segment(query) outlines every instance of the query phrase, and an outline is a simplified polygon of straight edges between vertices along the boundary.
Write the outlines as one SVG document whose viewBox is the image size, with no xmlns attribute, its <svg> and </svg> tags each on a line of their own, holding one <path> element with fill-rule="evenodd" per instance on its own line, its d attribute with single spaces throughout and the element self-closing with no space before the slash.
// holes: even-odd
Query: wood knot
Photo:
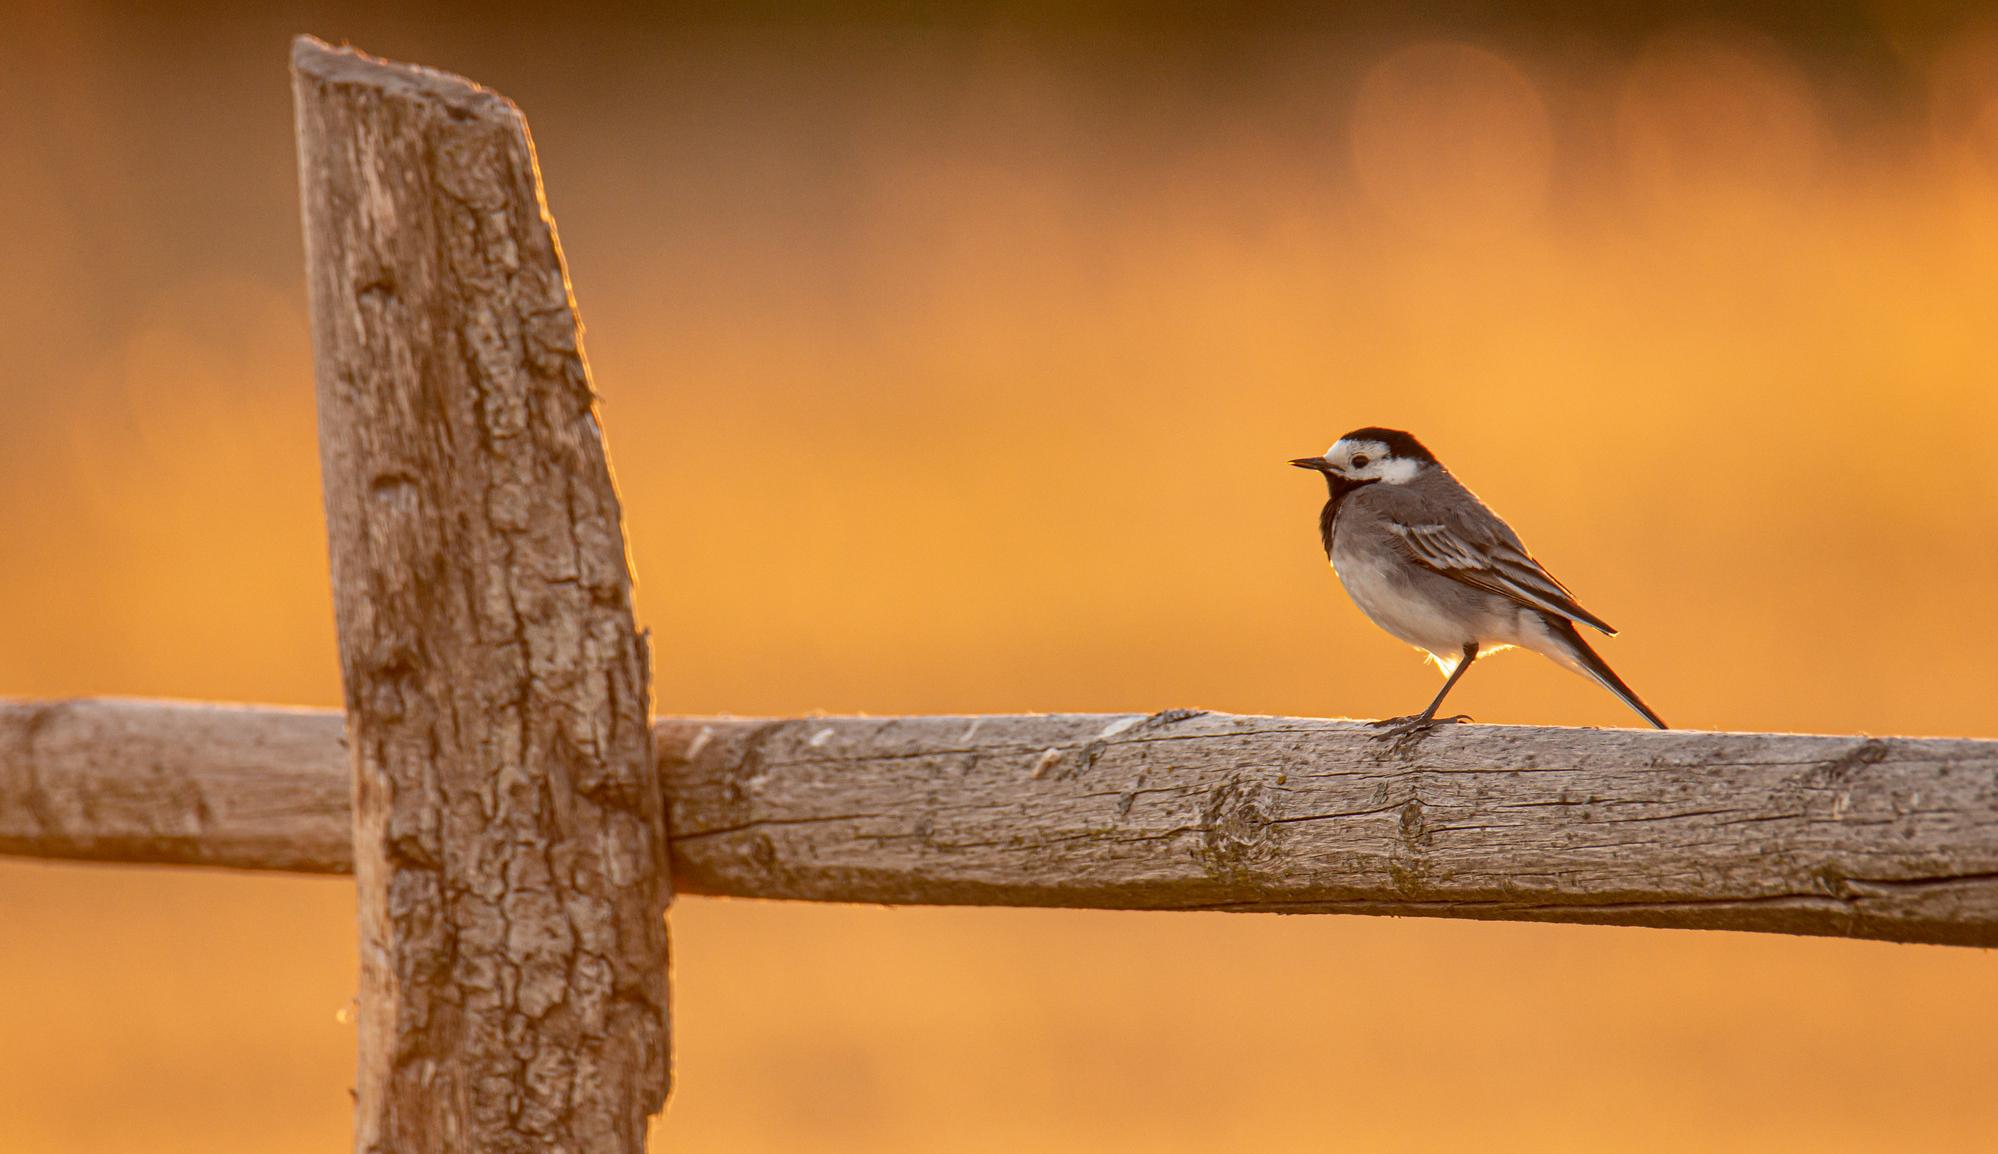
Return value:
<svg viewBox="0 0 1998 1154">
<path fill-rule="evenodd" d="M 1412 798 L 1400 808 L 1396 839 L 1389 845 L 1388 866 L 1390 879 L 1397 892 L 1408 895 L 1425 888 L 1429 868 L 1425 856 L 1428 840 L 1426 813 L 1419 799 Z"/>
<path fill-rule="evenodd" d="M 753 869 L 756 874 L 771 878 L 777 877 L 782 871 L 781 858 L 774 840 L 766 832 L 756 831 L 744 838 L 740 855 Z"/>
<path fill-rule="evenodd" d="M 1819 763 L 1807 775 L 1807 783 L 1814 786 L 1833 788 L 1841 786 L 1868 767 L 1879 763 L 1889 757 L 1890 747 L 1888 743 L 1876 738 L 1869 738 L 1836 757 Z"/>
<path fill-rule="evenodd" d="M 412 473 L 400 470 L 392 470 L 376 474 L 369 479 L 367 492 L 370 498 L 378 504 L 400 513 L 415 514 L 422 510 L 422 491 L 420 482 Z"/>
<path fill-rule="evenodd" d="M 1841 901 L 1849 901 L 1854 898 L 1855 892 L 1846 875 L 1836 865 L 1825 865 L 1812 872 L 1811 879 L 1813 886 L 1824 895 Z"/>
<path fill-rule="evenodd" d="M 1261 784 L 1237 778 L 1220 785 L 1209 796 L 1201 813 L 1201 841 L 1197 853 L 1211 875 L 1231 881 L 1277 857 L 1279 848 L 1275 831 L 1281 827 L 1272 824 L 1273 812 L 1268 793 Z"/>
<path fill-rule="evenodd" d="M 1399 836 L 1403 844 L 1411 848 L 1419 848 L 1425 843 L 1427 832 L 1425 811 L 1419 799 L 1411 799 L 1402 807 L 1398 827 Z"/>
</svg>

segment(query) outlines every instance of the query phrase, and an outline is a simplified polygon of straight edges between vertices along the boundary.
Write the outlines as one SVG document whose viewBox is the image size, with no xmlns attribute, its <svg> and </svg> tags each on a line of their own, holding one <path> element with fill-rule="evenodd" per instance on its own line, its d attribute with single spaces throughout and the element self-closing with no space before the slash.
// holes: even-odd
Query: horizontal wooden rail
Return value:
<svg viewBox="0 0 1998 1154">
<path fill-rule="evenodd" d="M 677 889 L 685 893 L 855 902 L 1370 913 L 1748 930 L 1998 946 L 1998 741 L 1458 726 L 1397 748 L 1351 722 L 1174 712 L 1152 715 L 660 720 L 655 726 Z M 0 854 L 333 873 L 350 869 L 348 787 L 338 713 L 112 700 L 0 703 Z"/>
</svg>

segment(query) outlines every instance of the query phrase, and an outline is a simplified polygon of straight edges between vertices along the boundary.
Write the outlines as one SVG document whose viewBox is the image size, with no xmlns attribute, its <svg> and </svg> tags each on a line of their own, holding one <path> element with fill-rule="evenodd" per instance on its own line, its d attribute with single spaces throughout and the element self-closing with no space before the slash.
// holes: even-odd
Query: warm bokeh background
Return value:
<svg viewBox="0 0 1998 1154">
<path fill-rule="evenodd" d="M 1158 707 L 1372 716 L 1419 707 L 1436 677 L 1344 601 L 1316 549 L 1317 482 L 1281 464 L 1365 423 L 1416 429 L 1598 610 L 1627 630 L 1604 653 L 1675 724 L 1719 728 L 1997 735 L 1998 563 L 1998 30 L 1969 3 L 1719 5 L 1457 5 L 1420 16 L 1117 5 L 1086 19 L 1038 2 L 915 14 L 891 4 L 586 12 L 566 6 L 226 5 L 148 17 L 90 5 L 16 5 L 0 39 L 0 694 L 141 694 L 334 705 L 339 695 L 319 511 L 285 56 L 299 30 L 464 72 L 515 97 L 531 116 L 586 319 L 668 712 L 1144 710 Z M 1724 935 L 1344 919 L 833 908 L 689 900 L 674 911 L 681 1083 L 669 1116 L 675 1149 L 696 1151 L 1983 1150 L 1998 1126 L 1998 956 L 1968 951 Z M 342 882 L 0 863 L 0 1151 L 325 1152 L 347 1142 L 353 907 Z M 1507 656 L 1467 679 L 1457 703 L 1487 720 L 1627 724 L 1609 696 L 1535 658 Z"/>
</svg>

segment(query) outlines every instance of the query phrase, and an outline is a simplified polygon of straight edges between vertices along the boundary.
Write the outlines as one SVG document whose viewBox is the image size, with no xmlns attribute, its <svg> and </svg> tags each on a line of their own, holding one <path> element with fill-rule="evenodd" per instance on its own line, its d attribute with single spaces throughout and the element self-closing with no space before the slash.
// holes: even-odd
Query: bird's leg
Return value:
<svg viewBox="0 0 1998 1154">
<path fill-rule="evenodd" d="M 1476 642 L 1467 642 L 1463 647 L 1461 659 L 1431 703 L 1419 714 L 1376 721 L 1371 724 L 1384 730 L 1376 739 L 1397 738 L 1428 729 L 1436 725 L 1469 721 L 1469 716 L 1461 714 L 1437 719 L 1436 713 L 1451 690 L 1478 656 L 1479 646 Z"/>
</svg>

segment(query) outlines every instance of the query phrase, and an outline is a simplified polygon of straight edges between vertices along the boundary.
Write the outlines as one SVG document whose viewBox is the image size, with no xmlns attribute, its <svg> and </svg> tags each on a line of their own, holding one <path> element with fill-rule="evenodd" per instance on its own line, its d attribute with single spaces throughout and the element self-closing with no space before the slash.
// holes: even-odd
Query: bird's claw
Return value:
<svg viewBox="0 0 1998 1154">
<path fill-rule="evenodd" d="M 1381 731 L 1371 736 L 1375 741 L 1391 741 L 1398 745 L 1411 739 L 1417 738 L 1442 725 L 1469 722 L 1474 719 L 1468 714 L 1460 714 L 1438 717 L 1425 717 L 1420 714 L 1374 721 L 1367 724 Z"/>
</svg>

